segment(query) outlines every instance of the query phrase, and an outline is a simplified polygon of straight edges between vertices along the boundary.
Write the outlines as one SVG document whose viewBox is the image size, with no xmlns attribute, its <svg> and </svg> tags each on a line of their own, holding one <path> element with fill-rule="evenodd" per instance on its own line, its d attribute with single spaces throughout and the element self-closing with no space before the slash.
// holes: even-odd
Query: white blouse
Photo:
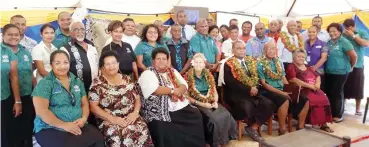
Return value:
<svg viewBox="0 0 369 147">
<path fill-rule="evenodd" d="M 50 62 L 50 57 L 51 53 L 57 50 L 58 50 L 52 43 L 51 45 L 51 49 L 49 49 L 42 41 L 32 49 L 32 57 L 34 61 L 43 61 L 44 67 L 47 72 L 50 72 L 52 70 Z M 44 77 L 36 70 L 36 77 L 37 83 Z"/>
<path fill-rule="evenodd" d="M 145 99 L 152 95 L 156 90 L 159 86 L 159 81 L 154 72 L 150 70 L 147 70 L 143 72 L 138 80 L 138 82 L 142 90 L 143 95 Z M 171 101 L 171 99 L 168 99 L 168 103 L 169 107 L 168 110 L 171 112 L 173 112 L 181 109 L 187 106 L 189 103 L 188 99 L 185 98 L 183 101 L 179 101 L 175 102 Z M 181 84 L 183 84 L 188 88 L 187 82 L 185 80 L 176 69 L 174 73 L 174 74 Z M 165 78 L 168 80 L 170 79 L 167 73 L 159 73 Z M 175 86 L 171 85 L 171 87 L 173 87 Z"/>
</svg>

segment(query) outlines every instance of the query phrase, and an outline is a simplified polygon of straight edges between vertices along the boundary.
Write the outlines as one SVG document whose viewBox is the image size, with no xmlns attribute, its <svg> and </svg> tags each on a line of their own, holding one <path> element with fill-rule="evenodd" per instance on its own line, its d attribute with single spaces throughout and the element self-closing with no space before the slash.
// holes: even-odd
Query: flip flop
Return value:
<svg viewBox="0 0 369 147">
<path fill-rule="evenodd" d="M 333 133 L 334 132 L 330 127 L 326 126 L 321 126 L 320 129 L 324 131 L 329 133 Z"/>
<path fill-rule="evenodd" d="M 355 114 L 355 115 L 360 116 L 364 115 L 361 113 L 363 112 L 358 112 L 358 110 Z"/>
<path fill-rule="evenodd" d="M 339 123 L 343 121 L 343 118 L 340 118 L 332 121 L 335 123 Z"/>
</svg>

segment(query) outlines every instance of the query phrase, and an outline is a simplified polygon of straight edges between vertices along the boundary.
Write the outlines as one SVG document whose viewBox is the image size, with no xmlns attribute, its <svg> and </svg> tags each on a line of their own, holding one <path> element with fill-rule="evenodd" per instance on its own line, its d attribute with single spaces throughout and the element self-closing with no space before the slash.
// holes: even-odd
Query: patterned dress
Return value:
<svg viewBox="0 0 369 147">
<path fill-rule="evenodd" d="M 98 101 L 101 108 L 105 111 L 111 115 L 120 117 L 124 118 L 134 111 L 134 107 L 136 90 L 135 85 L 131 76 L 124 75 L 122 76 L 123 82 L 121 85 L 111 85 L 101 74 L 98 78 L 94 79 L 90 90 L 89 97 L 90 101 Z M 104 136 L 105 145 L 109 147 L 149 147 L 153 146 L 150 134 L 146 123 L 142 117 L 138 117 L 134 124 L 129 125 L 124 128 L 118 125 L 113 124 L 106 120 L 102 120 L 101 118 L 97 118 L 97 123 L 98 127 Z"/>
</svg>

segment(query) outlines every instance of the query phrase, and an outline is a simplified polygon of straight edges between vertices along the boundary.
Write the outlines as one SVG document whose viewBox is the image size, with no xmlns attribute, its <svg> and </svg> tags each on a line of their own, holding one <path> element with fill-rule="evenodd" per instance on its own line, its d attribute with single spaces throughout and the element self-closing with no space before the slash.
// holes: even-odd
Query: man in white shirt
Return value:
<svg viewBox="0 0 369 147">
<path fill-rule="evenodd" d="M 330 38 L 329 33 L 325 30 L 321 29 L 321 27 L 323 23 L 323 19 L 319 16 L 315 16 L 312 20 L 312 25 L 313 25 L 317 26 L 318 30 L 318 33 L 319 31 L 317 38 L 318 36 L 318 39 L 324 42 L 329 42 L 327 41 L 331 39 Z M 304 41 L 308 40 L 308 32 L 307 30 L 302 33 L 302 34 Z"/>
<path fill-rule="evenodd" d="M 26 19 L 21 15 L 15 15 L 11 17 L 10 22 L 10 23 L 15 25 L 19 28 L 20 32 L 20 39 L 21 37 L 20 45 L 24 46 L 26 50 L 32 53 L 32 49 L 37 45 L 37 42 L 31 38 L 25 35 L 25 32 L 27 28 L 26 23 Z M 2 34 L 0 34 L 0 42 L 2 42 Z"/>
<path fill-rule="evenodd" d="M 123 34 L 122 41 L 130 44 L 131 45 L 133 50 L 135 49 L 137 45 L 141 40 L 136 34 L 135 36 L 136 26 L 136 25 L 133 19 L 131 18 L 127 18 L 123 20 L 124 29 Z M 104 46 L 108 45 L 112 40 L 111 36 L 106 42 Z"/>
<path fill-rule="evenodd" d="M 280 60 L 284 65 L 286 70 L 289 63 L 292 63 L 292 54 L 293 50 L 298 49 L 304 49 L 303 40 L 299 33 L 295 32 L 297 31 L 297 25 L 296 21 L 292 20 L 287 23 L 287 28 L 288 32 L 286 32 L 282 31 L 280 37 L 283 38 L 286 36 L 289 38 L 287 40 L 279 39 L 277 43 L 278 53 Z"/>
<path fill-rule="evenodd" d="M 188 40 L 192 40 L 191 39 L 196 33 L 195 29 L 192 26 L 188 25 L 187 24 L 187 15 L 185 11 L 183 10 L 179 10 L 181 11 L 177 12 L 176 19 L 177 21 L 175 22 L 182 26 L 182 37 Z M 166 35 L 168 38 L 172 38 L 171 37 L 170 31 L 171 29 L 170 27 L 167 31 Z"/>
<path fill-rule="evenodd" d="M 233 55 L 232 50 L 232 46 L 235 41 L 240 41 L 244 43 L 243 41 L 238 38 L 239 30 L 239 29 L 236 25 L 232 25 L 229 27 L 230 37 L 230 38 L 223 42 L 222 47 L 222 51 L 224 54 L 225 58 L 227 58 Z"/>
</svg>

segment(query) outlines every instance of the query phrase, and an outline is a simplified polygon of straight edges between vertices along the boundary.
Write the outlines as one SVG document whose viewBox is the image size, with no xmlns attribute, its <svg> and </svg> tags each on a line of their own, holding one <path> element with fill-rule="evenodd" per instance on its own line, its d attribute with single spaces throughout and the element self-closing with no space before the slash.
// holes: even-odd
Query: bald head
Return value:
<svg viewBox="0 0 369 147">
<path fill-rule="evenodd" d="M 271 22 L 270 20 L 269 27 L 270 32 L 274 33 L 278 31 L 279 29 L 279 24 L 277 20 L 272 20 Z"/>
<path fill-rule="evenodd" d="M 70 25 L 72 20 L 71 18 L 71 14 L 68 12 L 64 11 L 60 13 L 59 13 L 58 17 L 58 21 L 57 21 L 61 29 L 65 30 L 69 30 L 69 25 Z"/>
<path fill-rule="evenodd" d="M 205 35 L 209 33 L 208 32 L 209 27 L 207 23 L 206 19 L 199 19 L 196 24 L 196 29 L 201 35 Z"/>
<path fill-rule="evenodd" d="M 288 32 L 292 35 L 296 34 L 297 26 L 297 24 L 295 20 L 290 20 L 287 24 L 287 28 Z"/>
<path fill-rule="evenodd" d="M 255 26 L 255 31 L 256 35 L 258 38 L 262 38 L 265 37 L 265 27 L 264 23 L 259 22 L 259 24 L 258 22 Z"/>
<path fill-rule="evenodd" d="M 241 59 L 245 57 L 246 56 L 245 45 L 242 41 L 235 41 L 232 46 L 232 51 L 235 57 Z"/>
<path fill-rule="evenodd" d="M 273 59 L 276 55 L 276 51 L 277 51 L 276 45 L 274 41 L 275 40 L 272 40 L 268 41 L 268 42 L 264 44 L 264 53 L 265 57 L 269 59 Z"/>
</svg>

